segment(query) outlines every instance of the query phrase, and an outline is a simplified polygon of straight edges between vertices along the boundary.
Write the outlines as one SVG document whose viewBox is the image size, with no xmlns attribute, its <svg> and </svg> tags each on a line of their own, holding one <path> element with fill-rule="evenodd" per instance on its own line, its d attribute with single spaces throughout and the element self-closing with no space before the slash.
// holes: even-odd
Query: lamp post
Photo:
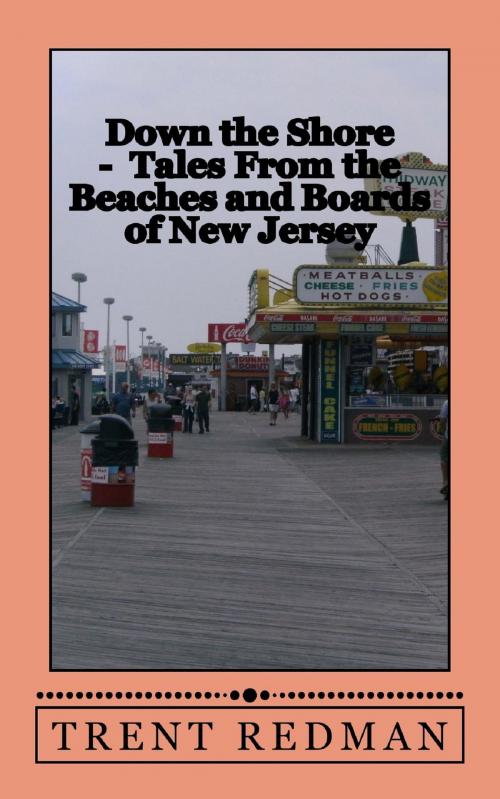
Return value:
<svg viewBox="0 0 500 799">
<path fill-rule="evenodd" d="M 141 384 L 141 389 L 142 391 L 144 380 L 144 356 L 143 352 L 144 348 L 144 332 L 145 334 L 147 328 L 143 326 L 138 329 L 141 333 L 141 380 L 142 386 Z"/>
<path fill-rule="evenodd" d="M 127 330 L 127 339 L 126 362 L 126 379 L 128 384 L 130 385 L 130 360 L 129 337 L 129 323 L 133 320 L 133 316 L 129 315 L 123 315 L 122 319 L 126 322 Z"/>
<path fill-rule="evenodd" d="M 110 397 L 110 363 L 111 359 L 110 355 L 110 307 L 116 301 L 111 297 L 106 297 L 103 301 L 107 306 L 107 325 L 106 348 L 106 365 L 105 369 L 106 373 L 106 389 L 107 399 L 109 403 Z"/>
<path fill-rule="evenodd" d="M 152 335 L 151 335 L 146 336 L 146 337 L 148 341 L 148 354 L 150 367 L 149 368 L 149 387 L 151 390 L 152 386 L 152 365 L 151 348 L 151 344 L 153 337 Z"/>
<path fill-rule="evenodd" d="M 78 287 L 77 292 L 77 300 L 80 305 L 80 290 L 81 284 L 87 281 L 87 277 L 86 274 L 80 272 L 76 272 L 71 275 L 73 281 L 77 282 Z"/>
</svg>

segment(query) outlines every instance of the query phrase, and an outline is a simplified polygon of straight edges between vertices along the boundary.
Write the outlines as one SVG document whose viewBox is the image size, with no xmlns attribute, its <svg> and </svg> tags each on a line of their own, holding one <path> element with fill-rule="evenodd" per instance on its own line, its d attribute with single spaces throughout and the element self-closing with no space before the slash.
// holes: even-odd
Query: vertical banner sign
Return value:
<svg viewBox="0 0 500 799">
<path fill-rule="evenodd" d="M 126 345 L 115 345 L 115 364 L 126 364 Z"/>
<path fill-rule="evenodd" d="M 99 332 L 96 330 L 84 330 L 83 345 L 83 351 L 86 353 L 97 353 L 99 350 L 98 342 L 99 336 Z"/>
<path fill-rule="evenodd" d="M 340 350 L 339 341 L 323 341 L 321 343 L 321 407 L 320 432 L 321 442 L 338 443 L 340 434 L 339 412 L 340 378 L 339 372 L 340 358 Z"/>
</svg>

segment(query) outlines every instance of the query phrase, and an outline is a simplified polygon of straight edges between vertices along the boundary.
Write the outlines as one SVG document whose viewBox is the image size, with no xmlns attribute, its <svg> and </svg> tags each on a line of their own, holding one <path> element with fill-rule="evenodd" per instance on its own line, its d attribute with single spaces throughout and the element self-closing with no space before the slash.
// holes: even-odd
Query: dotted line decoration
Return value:
<svg viewBox="0 0 500 799">
<path fill-rule="evenodd" d="M 100 700 L 104 699 L 149 700 L 209 700 L 230 699 L 235 702 L 241 700 L 250 704 L 258 700 L 266 702 L 270 699 L 306 700 L 355 700 L 370 700 L 379 699 L 392 700 L 396 699 L 421 700 L 463 699 L 463 692 L 401 691 L 356 692 L 310 691 L 271 692 L 267 690 L 258 691 L 253 688 L 247 688 L 243 691 L 233 690 L 228 693 L 192 691 L 165 691 L 147 692 L 135 691 L 118 692 L 66 691 L 49 692 L 38 691 L 36 695 L 37 699 Z"/>
</svg>

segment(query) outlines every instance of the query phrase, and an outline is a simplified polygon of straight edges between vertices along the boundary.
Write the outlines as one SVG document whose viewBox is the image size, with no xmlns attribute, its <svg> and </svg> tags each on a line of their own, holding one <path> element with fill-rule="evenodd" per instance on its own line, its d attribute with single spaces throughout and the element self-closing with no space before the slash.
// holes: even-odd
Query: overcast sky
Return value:
<svg viewBox="0 0 500 799">
<path fill-rule="evenodd" d="M 218 190 L 219 208 L 203 215 L 202 222 L 252 222 L 252 229 L 243 244 L 168 244 L 168 228 L 161 244 L 128 244 L 122 232 L 133 221 L 147 222 L 147 213 L 70 212 L 71 193 L 68 183 L 91 183 L 98 189 L 131 189 L 137 192 L 152 187 L 152 180 L 134 180 L 127 147 L 106 147 L 106 118 L 127 118 L 136 125 L 209 125 L 214 147 L 187 148 L 188 157 L 225 157 L 229 168 L 234 164 L 230 150 L 221 145 L 217 128 L 221 120 L 243 115 L 251 125 L 277 125 L 282 135 L 278 146 L 260 148 L 261 157 L 332 157 L 337 178 L 326 182 L 329 189 L 362 190 L 362 180 L 346 181 L 340 174 L 340 160 L 346 149 L 338 147 L 285 147 L 286 122 L 293 117 L 319 116 L 332 127 L 357 124 L 392 125 L 397 137 L 394 147 L 370 146 L 370 156 L 387 157 L 410 151 L 424 152 L 434 162 L 447 163 L 447 54 L 440 52 L 147 52 L 104 52 L 55 52 L 53 60 L 53 290 L 76 299 L 76 286 L 70 275 L 77 270 L 86 273 L 89 281 L 82 286 L 82 302 L 88 306 L 84 327 L 101 330 L 101 344 L 105 344 L 106 314 L 103 297 L 115 297 L 111 312 L 111 340 L 126 343 L 124 314 L 131 314 L 131 355 L 139 354 L 141 325 L 172 352 L 184 352 L 190 342 L 207 341 L 207 323 L 243 321 L 247 310 L 247 285 L 251 272 L 260 266 L 289 281 L 300 263 L 324 263 L 325 244 L 259 244 L 255 233 L 264 227 L 262 216 L 270 212 L 228 214 L 220 203 L 229 188 L 275 190 L 279 180 L 234 181 L 231 175 L 221 180 L 173 180 L 168 187 L 177 190 Z M 402 224 L 397 217 L 387 218 L 362 213 L 325 211 L 282 213 L 282 222 L 379 222 L 370 244 L 380 243 L 397 263 Z M 433 221 L 417 221 L 420 260 L 433 263 L 434 251 Z M 172 156 L 168 149 L 157 143 L 157 157 Z M 113 172 L 99 172 L 98 163 L 113 163 Z M 298 351 L 289 347 L 277 353 Z"/>
</svg>

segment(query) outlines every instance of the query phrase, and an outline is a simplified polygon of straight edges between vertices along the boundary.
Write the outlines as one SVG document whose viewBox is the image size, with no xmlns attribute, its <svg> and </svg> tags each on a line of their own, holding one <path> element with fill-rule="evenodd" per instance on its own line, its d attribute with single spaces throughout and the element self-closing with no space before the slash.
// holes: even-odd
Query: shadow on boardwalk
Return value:
<svg viewBox="0 0 500 799">
<path fill-rule="evenodd" d="M 318 445 L 300 439 L 298 416 L 269 427 L 267 414 L 213 413 L 210 434 L 175 434 L 175 458 L 168 460 L 147 459 L 144 421 L 134 422 L 140 444 L 135 508 L 96 509 L 79 500 L 79 431 L 67 428 L 53 433 L 53 522 L 52 667 L 56 669 L 192 669 L 310 669 L 444 669 L 448 667 L 447 506 L 439 495 L 439 461 L 437 448 L 399 445 L 355 446 Z"/>
</svg>

